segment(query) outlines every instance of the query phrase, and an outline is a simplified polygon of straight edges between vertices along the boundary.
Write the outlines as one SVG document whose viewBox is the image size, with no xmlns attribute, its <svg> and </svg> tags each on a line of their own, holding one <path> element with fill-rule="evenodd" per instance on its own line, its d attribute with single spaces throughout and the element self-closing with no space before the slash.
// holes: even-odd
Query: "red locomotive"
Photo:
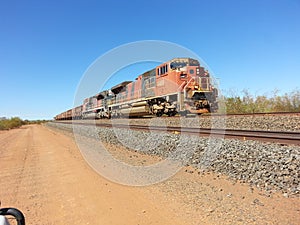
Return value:
<svg viewBox="0 0 300 225">
<path fill-rule="evenodd" d="M 90 118 L 106 118 L 127 116 L 125 117 L 152 115 L 160 116 L 164 115 L 173 116 L 177 114 L 184 115 L 190 113 L 195 114 L 199 114 L 211 112 L 215 112 L 218 108 L 218 104 L 217 100 L 218 94 L 218 90 L 213 86 L 209 72 L 202 67 L 197 59 L 186 58 L 175 58 L 158 66 L 155 68 L 140 75 L 133 81 L 125 81 L 113 87 L 109 90 L 106 90 L 84 100 L 83 104 L 60 114 L 55 117 L 56 120 Z"/>
</svg>

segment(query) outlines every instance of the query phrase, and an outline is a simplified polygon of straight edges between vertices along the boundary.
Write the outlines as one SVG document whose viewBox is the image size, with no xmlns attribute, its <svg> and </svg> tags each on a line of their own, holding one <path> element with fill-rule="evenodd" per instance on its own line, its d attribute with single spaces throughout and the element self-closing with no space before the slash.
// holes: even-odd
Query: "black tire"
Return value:
<svg viewBox="0 0 300 225">
<path fill-rule="evenodd" d="M 5 215 L 9 215 L 15 217 L 16 221 L 17 221 L 17 225 L 25 225 L 25 218 L 22 212 L 19 210 L 15 208 L 1 208 L 0 211 L 0 215 L 7 216 Z"/>
</svg>

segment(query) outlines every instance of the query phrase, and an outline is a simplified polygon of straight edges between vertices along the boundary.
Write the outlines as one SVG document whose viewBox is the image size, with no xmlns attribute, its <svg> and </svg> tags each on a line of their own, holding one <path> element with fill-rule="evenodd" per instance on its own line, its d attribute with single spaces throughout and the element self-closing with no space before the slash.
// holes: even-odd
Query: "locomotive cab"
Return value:
<svg viewBox="0 0 300 225">
<path fill-rule="evenodd" d="M 217 109 L 217 104 L 216 100 L 217 94 L 216 90 L 211 83 L 211 79 L 208 71 L 201 67 L 199 61 L 194 59 L 188 58 L 175 58 L 168 62 L 161 65 L 157 67 L 157 89 L 156 95 L 160 96 L 166 96 L 167 101 L 169 101 L 172 105 L 176 104 L 177 111 L 180 113 L 194 113 L 199 114 L 203 113 L 212 112 Z"/>
</svg>

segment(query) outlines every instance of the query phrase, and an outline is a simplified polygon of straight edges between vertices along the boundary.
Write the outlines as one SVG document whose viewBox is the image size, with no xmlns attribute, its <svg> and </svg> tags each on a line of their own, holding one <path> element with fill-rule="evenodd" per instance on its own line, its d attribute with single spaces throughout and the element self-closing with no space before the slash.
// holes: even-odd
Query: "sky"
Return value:
<svg viewBox="0 0 300 225">
<path fill-rule="evenodd" d="M 72 107 L 77 88 L 84 74 L 95 60 L 118 46 L 138 41 L 149 40 L 156 40 L 175 43 L 196 53 L 209 67 L 220 82 L 220 88 L 225 95 L 232 90 L 248 90 L 255 95 L 269 93 L 276 89 L 283 93 L 292 91 L 300 87 L 300 0 L 253 0 L 249 1 L 231 0 L 213 0 L 209 1 L 195 0 L 184 1 L 174 0 L 130 1 L 112 0 L 108 1 L 92 0 L 29 1 L 1 0 L 0 5 L 0 117 L 18 116 L 24 119 L 50 119 L 57 114 Z M 131 67 L 132 71 L 127 77 L 125 73 L 111 80 L 111 84 L 132 79 L 156 64 L 149 63 L 144 66 Z"/>
</svg>

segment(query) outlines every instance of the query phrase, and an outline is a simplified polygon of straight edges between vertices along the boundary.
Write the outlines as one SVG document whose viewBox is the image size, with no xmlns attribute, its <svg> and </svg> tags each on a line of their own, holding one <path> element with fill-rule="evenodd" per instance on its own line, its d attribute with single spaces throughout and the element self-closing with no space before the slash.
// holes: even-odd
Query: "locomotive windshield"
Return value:
<svg viewBox="0 0 300 225">
<path fill-rule="evenodd" d="M 198 61 L 198 60 L 193 59 L 189 58 L 179 58 L 172 60 L 170 64 L 170 68 L 173 69 L 182 68 L 188 65 L 189 66 L 198 66 L 200 65 Z"/>
<path fill-rule="evenodd" d="M 185 67 L 187 64 L 186 62 L 173 62 L 171 63 L 170 64 L 170 68 L 173 69 Z"/>
</svg>

